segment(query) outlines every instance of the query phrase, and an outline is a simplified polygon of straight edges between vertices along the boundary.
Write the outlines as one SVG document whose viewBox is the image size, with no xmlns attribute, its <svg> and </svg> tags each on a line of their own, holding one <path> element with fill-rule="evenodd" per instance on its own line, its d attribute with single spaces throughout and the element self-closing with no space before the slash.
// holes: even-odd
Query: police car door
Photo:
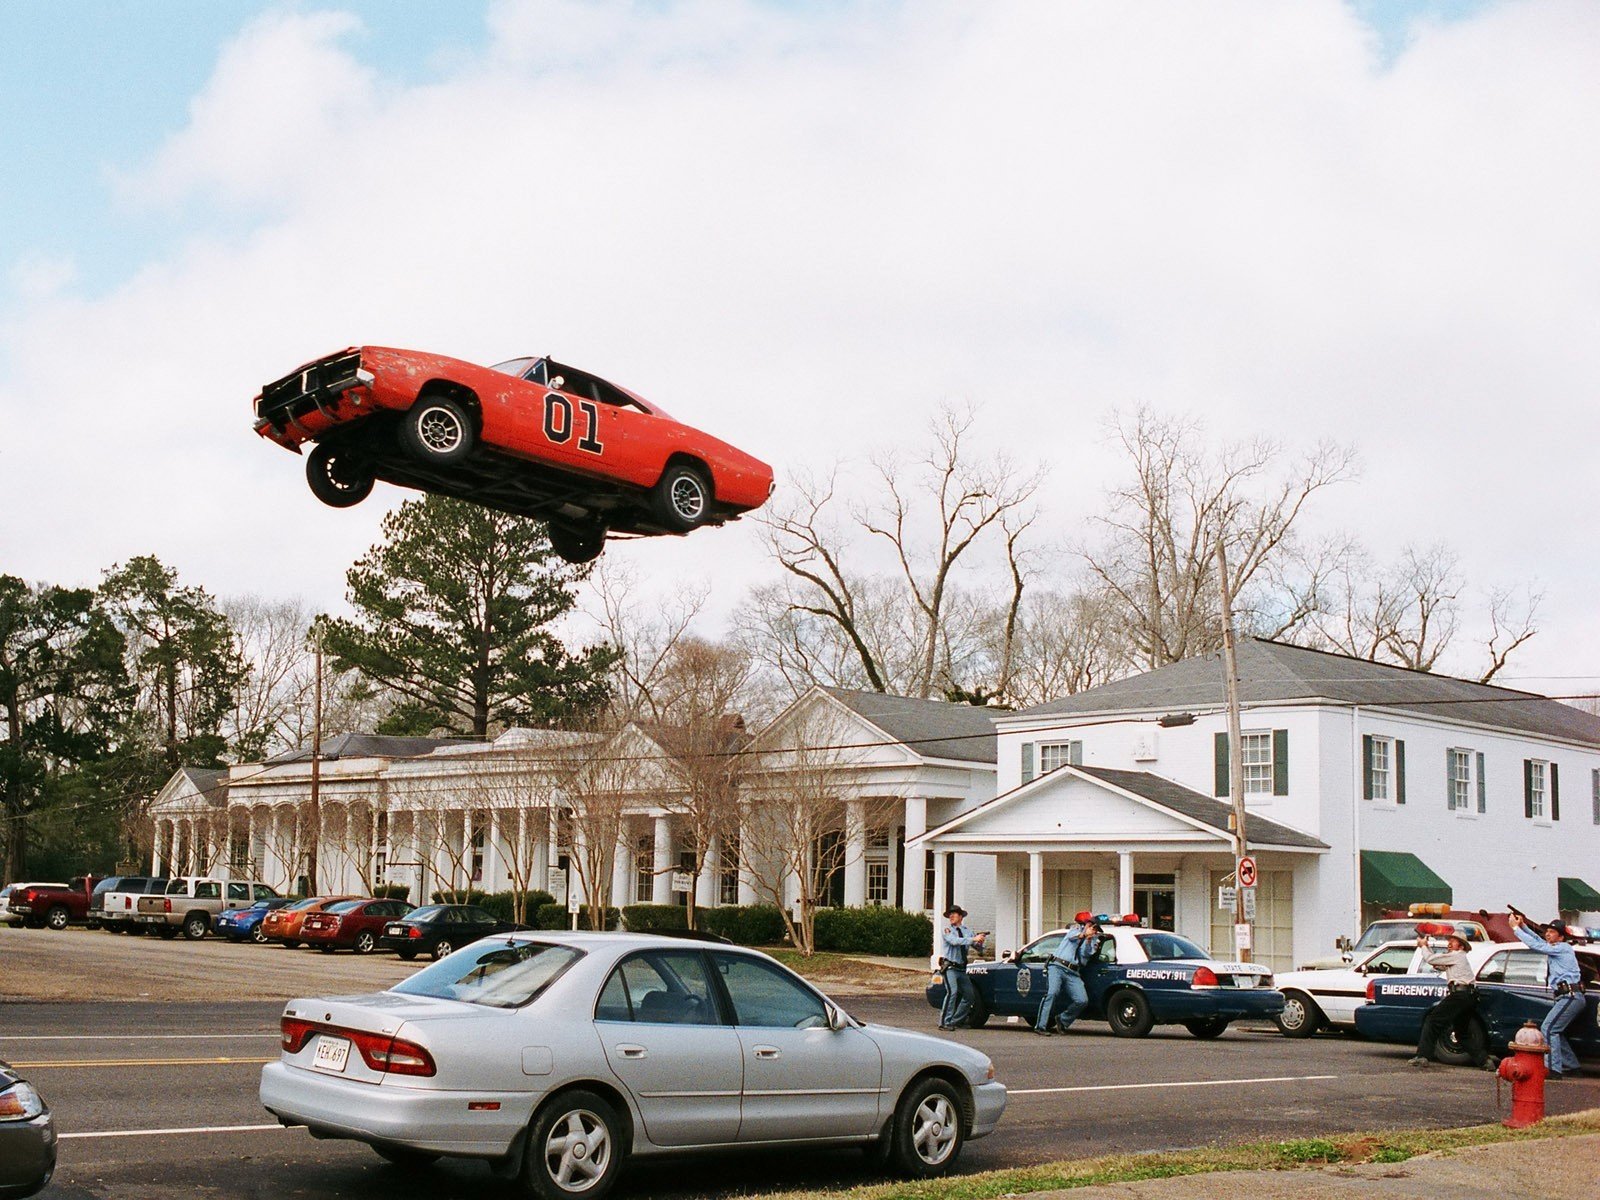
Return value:
<svg viewBox="0 0 1600 1200">
<path fill-rule="evenodd" d="M 1053 932 L 1022 948 L 1016 957 L 1013 970 L 990 968 L 994 983 L 994 995 L 990 1007 L 991 1011 L 1003 1014 L 1030 1014 L 1036 1011 L 1047 985 L 1046 966 L 1050 958 L 1059 949 L 1063 934 Z"/>
</svg>

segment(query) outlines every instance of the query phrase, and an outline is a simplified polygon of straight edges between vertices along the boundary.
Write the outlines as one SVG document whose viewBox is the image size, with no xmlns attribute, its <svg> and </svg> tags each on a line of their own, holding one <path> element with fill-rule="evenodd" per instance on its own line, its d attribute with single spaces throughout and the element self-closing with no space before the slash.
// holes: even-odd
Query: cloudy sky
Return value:
<svg viewBox="0 0 1600 1200">
<path fill-rule="evenodd" d="M 1121 3 L 634 3 L 131 3 L 0 5 L 0 571 L 40 580 L 93 582 L 111 562 L 152 551 L 215 592 L 290 595 L 337 606 L 346 565 L 372 541 L 393 488 L 344 513 L 317 505 L 295 459 L 250 433 L 249 400 L 264 380 L 349 343 L 421 347 L 478 361 L 549 352 L 621 383 L 790 472 L 909 439 L 940 402 L 982 402 L 984 438 L 1050 464 L 1046 511 L 1062 537 L 1079 526 L 1112 472 L 1105 416 L 1133 404 L 1204 416 L 1213 432 L 1352 442 L 1362 453 L 1362 478 L 1326 498 L 1317 519 L 1391 553 L 1407 542 L 1452 542 L 1475 582 L 1541 586 L 1544 631 L 1510 673 L 1546 692 L 1594 690 L 1600 670 L 1594 514 L 1600 510 L 1600 219 L 1600 8 L 1591 3 L 1297 2 Z M 756 526 L 612 548 L 654 588 L 713 580 L 712 620 L 767 571 Z"/>
</svg>

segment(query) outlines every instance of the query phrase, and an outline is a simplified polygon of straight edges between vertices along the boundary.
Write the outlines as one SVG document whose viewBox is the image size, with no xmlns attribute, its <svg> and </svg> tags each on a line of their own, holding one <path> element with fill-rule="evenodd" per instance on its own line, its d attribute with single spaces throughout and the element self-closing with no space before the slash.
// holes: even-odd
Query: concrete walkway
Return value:
<svg viewBox="0 0 1600 1200">
<path fill-rule="evenodd" d="M 889 968 L 898 969 L 925 975 L 930 973 L 930 961 L 927 956 L 917 957 L 899 957 L 853 954 L 844 956 L 853 960 Z"/>
<path fill-rule="evenodd" d="M 1315 1170 L 1228 1172 L 1097 1186 L 1033 1194 L 1028 1200 L 1236 1200 L 1368 1200 L 1551 1200 L 1555 1197 L 1593 1196 L 1600 1176 L 1600 1133 L 1571 1137 L 1491 1145 L 1410 1159 L 1402 1163 L 1327 1167 Z"/>
</svg>

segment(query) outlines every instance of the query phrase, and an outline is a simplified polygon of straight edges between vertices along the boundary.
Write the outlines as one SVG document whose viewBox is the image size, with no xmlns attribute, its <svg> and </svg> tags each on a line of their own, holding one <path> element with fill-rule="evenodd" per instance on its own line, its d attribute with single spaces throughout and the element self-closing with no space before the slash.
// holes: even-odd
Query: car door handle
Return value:
<svg viewBox="0 0 1600 1200">
<path fill-rule="evenodd" d="M 647 1051 L 645 1047 L 633 1044 L 619 1044 L 616 1048 L 618 1052 L 623 1058 L 632 1059 L 642 1059 L 647 1057 Z"/>
<path fill-rule="evenodd" d="M 771 1046 L 755 1046 L 754 1052 L 756 1059 L 773 1060 L 780 1058 L 781 1053 L 777 1047 Z"/>
</svg>

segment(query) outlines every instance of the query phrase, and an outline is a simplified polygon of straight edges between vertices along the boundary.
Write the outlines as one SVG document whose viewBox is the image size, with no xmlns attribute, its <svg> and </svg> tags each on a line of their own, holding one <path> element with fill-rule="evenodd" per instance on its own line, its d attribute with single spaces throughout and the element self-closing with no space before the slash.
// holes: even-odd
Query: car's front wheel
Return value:
<svg viewBox="0 0 1600 1200">
<path fill-rule="evenodd" d="M 353 947 L 354 951 L 359 954 L 369 954 L 376 948 L 376 937 L 368 930 L 357 935 Z"/>
<path fill-rule="evenodd" d="M 314 495 L 326 505 L 337 508 L 352 507 L 367 498 L 374 486 L 374 477 L 371 470 L 347 451 L 328 444 L 319 443 L 308 456 L 306 466 L 308 484 Z"/>
<path fill-rule="evenodd" d="M 441 960 L 450 955 L 453 951 L 453 945 L 448 939 L 440 939 L 434 946 L 432 950 L 432 955 L 435 960 Z"/>
<path fill-rule="evenodd" d="M 552 523 L 548 527 L 551 546 L 555 553 L 565 561 L 576 564 L 590 562 L 599 556 L 605 547 L 606 531 L 602 525 L 576 527 Z"/>
<path fill-rule="evenodd" d="M 1477 1017 L 1471 1017 L 1463 1027 L 1451 1027 L 1438 1041 L 1434 1055 L 1438 1062 L 1453 1066 L 1471 1065 L 1482 1060 L 1488 1049 L 1488 1037 L 1483 1023 Z"/>
<path fill-rule="evenodd" d="M 199 940 L 204 938 L 209 929 L 210 921 L 208 917 L 203 914 L 191 914 L 185 921 L 182 928 L 184 936 L 190 940 Z"/>
<path fill-rule="evenodd" d="M 1185 1022 L 1185 1027 L 1193 1037 L 1205 1040 L 1219 1038 L 1226 1030 L 1230 1022 L 1225 1018 L 1211 1018 L 1199 1019 Z"/>
<path fill-rule="evenodd" d="M 1300 991 L 1290 990 L 1284 992 L 1285 1007 L 1273 1020 L 1282 1034 L 1292 1038 L 1304 1038 L 1312 1036 L 1322 1023 L 1323 1017 L 1319 1008 L 1309 995 Z"/>
<path fill-rule="evenodd" d="M 259 924 L 250 931 L 249 937 L 251 941 L 257 944 L 266 944 L 268 939 Z"/>
<path fill-rule="evenodd" d="M 523 1176 L 531 1192 L 544 1200 L 598 1200 L 611 1190 L 624 1158 L 620 1120 L 613 1106 L 603 1097 L 587 1090 L 575 1090 L 556 1097 L 537 1115 L 531 1129 Z"/>
<path fill-rule="evenodd" d="M 441 395 L 421 398 L 412 406 L 401 426 L 400 434 L 402 442 L 415 459 L 437 466 L 450 466 L 460 463 L 471 454 L 476 439 L 473 423 L 465 407 L 453 398 Z"/>
<path fill-rule="evenodd" d="M 1120 1037 L 1144 1037 L 1149 1033 L 1154 1023 L 1148 1002 L 1140 992 L 1132 988 L 1123 988 L 1108 999 L 1106 1006 L 1107 1019 L 1112 1033 Z"/>
<path fill-rule="evenodd" d="M 913 1085 L 902 1097 L 890 1129 L 889 1158 L 896 1169 L 907 1176 L 925 1178 L 940 1176 L 952 1169 L 966 1141 L 960 1099 L 954 1085 L 941 1078 L 927 1078 Z"/>
<path fill-rule="evenodd" d="M 686 463 L 673 463 L 666 468 L 651 494 L 652 505 L 657 522 L 671 533 L 686 533 L 704 524 L 711 514 L 712 490 L 710 482 L 700 468 Z"/>
<path fill-rule="evenodd" d="M 418 952 L 413 949 L 403 949 L 395 951 L 402 961 L 410 962 L 415 960 Z"/>
</svg>

